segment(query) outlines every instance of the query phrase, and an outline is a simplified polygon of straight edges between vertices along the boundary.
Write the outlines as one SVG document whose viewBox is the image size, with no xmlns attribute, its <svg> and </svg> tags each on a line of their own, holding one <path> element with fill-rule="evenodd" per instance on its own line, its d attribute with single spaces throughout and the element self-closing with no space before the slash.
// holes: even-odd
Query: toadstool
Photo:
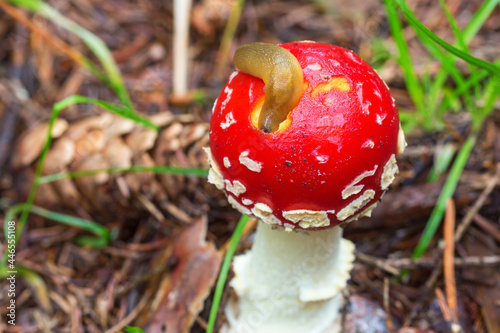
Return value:
<svg viewBox="0 0 500 333">
<path fill-rule="evenodd" d="M 401 129 L 397 108 L 384 82 L 371 67 L 352 51 L 336 46 L 306 41 L 277 45 L 254 43 L 243 46 L 236 51 L 234 62 L 237 69 L 229 79 L 214 105 L 210 128 L 210 147 L 206 149 L 210 164 L 209 181 L 227 194 L 229 203 L 243 214 L 256 216 L 259 220 L 252 250 L 234 259 L 235 276 L 230 283 L 237 296 L 226 308 L 230 332 L 339 332 L 342 291 L 346 285 L 354 258 L 354 244 L 342 238 L 341 226 L 362 216 L 370 216 L 372 210 L 392 182 L 397 171 L 396 155 L 402 152 L 406 143 Z"/>
</svg>

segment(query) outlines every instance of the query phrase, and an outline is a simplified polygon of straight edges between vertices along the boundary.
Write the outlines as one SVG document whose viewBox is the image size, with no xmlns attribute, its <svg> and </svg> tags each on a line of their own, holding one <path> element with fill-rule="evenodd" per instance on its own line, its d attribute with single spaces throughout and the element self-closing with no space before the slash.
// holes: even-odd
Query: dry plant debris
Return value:
<svg viewBox="0 0 500 333">
<path fill-rule="evenodd" d="M 173 252 L 173 257 L 177 262 L 173 271 L 160 282 L 160 286 L 155 297 L 155 313 L 147 327 L 146 332 L 163 332 L 162 326 L 176 332 L 188 333 L 197 316 L 204 306 L 204 301 L 209 294 L 217 275 L 221 261 L 221 253 L 216 250 L 212 243 L 205 243 L 206 229 L 206 218 L 199 218 L 193 225 L 183 231 L 176 240 Z"/>
<path fill-rule="evenodd" d="M 102 250 L 75 245 L 76 238 L 88 233 L 31 215 L 17 246 L 16 262 L 42 277 L 34 283 L 18 278 L 16 301 L 18 305 L 17 327 L 0 322 L 0 332 L 120 332 L 126 324 L 150 329 L 151 333 L 166 323 L 168 332 L 203 332 L 210 302 L 208 295 L 218 269 L 221 253 L 239 216 L 226 203 L 224 197 L 199 177 L 140 172 L 95 175 L 43 184 L 36 198 L 36 204 L 54 211 L 88 219 L 118 231 L 113 241 Z M 383 328 L 365 332 L 450 332 L 453 321 L 465 332 L 500 332 L 500 185 L 500 105 L 488 120 L 454 195 L 456 229 L 452 241 L 450 228 L 435 237 L 424 259 L 409 260 L 444 181 L 425 183 L 434 155 L 443 139 L 459 145 L 466 135 L 454 129 L 462 127 L 465 118 L 451 114 L 446 120 L 449 127 L 440 133 L 412 132 L 408 137 L 409 146 L 402 157 L 401 174 L 368 223 L 361 221 L 346 227 L 345 236 L 355 242 L 358 253 L 349 288 L 351 306 L 346 307 L 346 320 L 355 316 L 376 320 Z M 173 10 L 171 1 L 117 1 L 75 0 L 70 2 L 49 0 L 60 12 L 98 35 L 112 50 L 137 110 L 162 127 L 158 134 L 86 104 L 65 108 L 53 133 L 55 139 L 47 157 L 44 174 L 112 167 L 167 165 L 181 167 L 207 167 L 201 148 L 206 145 L 211 106 L 222 85 L 212 76 L 223 31 L 234 1 L 212 0 L 194 1 L 190 44 L 192 75 L 187 79 L 190 89 L 203 89 L 204 98 L 183 107 L 168 105 L 171 91 Z M 39 17 L 22 10 L 9 11 L 1 0 L 0 23 L 0 218 L 4 218 L 8 206 L 23 201 L 31 184 L 53 104 L 74 93 L 115 102 L 115 95 L 81 66 L 81 55 L 90 56 L 88 49 L 74 36 Z M 247 1 L 232 48 L 254 41 L 276 42 L 295 40 L 312 40 L 349 47 L 369 61 L 382 45 L 391 53 L 393 49 L 382 4 L 376 0 L 286 1 Z M 488 60 L 497 59 L 500 53 L 500 13 L 497 9 L 470 45 L 475 56 Z M 423 24 L 443 38 L 452 42 L 452 34 L 436 1 L 420 0 L 413 7 Z M 412 109 L 412 103 L 402 82 L 402 75 L 394 61 L 389 60 L 379 69 L 401 109 Z M 430 60 L 410 28 L 403 29 L 415 59 L 415 72 L 434 74 L 438 64 Z M 459 25 L 463 26 L 482 2 L 461 0 L 448 2 Z M 6 282 L 0 284 L 0 316 L 6 316 Z M 412 274 L 406 282 L 391 278 L 408 268 Z M 252 239 L 248 233 L 239 250 L 247 249 Z M 456 249 L 443 260 L 443 248 L 450 250 L 451 241 Z M 223 65 L 227 78 L 233 69 L 229 62 Z M 469 70 L 460 62 L 459 70 Z"/>
</svg>

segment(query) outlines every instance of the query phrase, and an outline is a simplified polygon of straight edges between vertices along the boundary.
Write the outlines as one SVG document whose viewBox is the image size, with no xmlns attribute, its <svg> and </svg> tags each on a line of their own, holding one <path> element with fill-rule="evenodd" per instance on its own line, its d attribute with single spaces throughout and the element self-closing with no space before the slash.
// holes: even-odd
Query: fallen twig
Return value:
<svg viewBox="0 0 500 333">
<path fill-rule="evenodd" d="M 500 181 L 500 163 L 497 163 L 496 170 L 495 174 L 491 180 L 484 189 L 480 196 L 473 205 L 468 211 L 462 220 L 455 233 L 455 243 L 457 243 L 462 237 L 468 227 L 471 223 L 474 217 L 478 212 L 482 206 L 483 206 L 490 194 Z"/>
<path fill-rule="evenodd" d="M 390 299 L 389 290 L 390 286 L 389 279 L 385 276 L 384 281 L 383 300 L 384 310 L 386 314 L 386 324 L 388 332 L 391 333 L 393 332 L 393 326 L 390 308 Z"/>
<path fill-rule="evenodd" d="M 390 271 L 398 272 L 402 269 L 431 268 L 437 266 L 438 262 L 436 259 L 430 258 L 426 258 L 414 259 L 410 258 L 390 259 L 383 259 L 360 253 L 356 253 L 356 257 L 361 261 L 382 269 L 387 272 L 392 272 Z M 500 265 L 500 256 L 493 255 L 491 256 L 485 256 L 481 257 L 477 256 L 471 256 L 460 258 L 454 258 L 454 265 L 457 267 L 483 267 Z"/>
<path fill-rule="evenodd" d="M 500 231 L 497 226 L 479 214 L 475 214 L 473 218 L 474 222 L 491 236 L 500 242 Z"/>
<path fill-rule="evenodd" d="M 399 268 L 394 267 L 394 265 L 390 264 L 387 259 L 383 259 L 368 255 L 363 253 L 357 252 L 355 254 L 357 259 L 367 264 L 371 265 L 380 269 L 386 272 L 396 276 L 400 274 L 401 272 Z M 414 259 L 409 259 L 412 260 Z"/>
<path fill-rule="evenodd" d="M 445 288 L 447 303 L 451 317 L 452 325 L 455 328 L 458 324 L 458 317 L 457 298 L 455 272 L 454 259 L 455 245 L 454 241 L 455 219 L 455 206 L 452 199 L 448 199 L 446 206 L 446 212 L 444 222 L 444 238 L 445 244 L 443 256 L 443 268 L 445 284 Z"/>
</svg>

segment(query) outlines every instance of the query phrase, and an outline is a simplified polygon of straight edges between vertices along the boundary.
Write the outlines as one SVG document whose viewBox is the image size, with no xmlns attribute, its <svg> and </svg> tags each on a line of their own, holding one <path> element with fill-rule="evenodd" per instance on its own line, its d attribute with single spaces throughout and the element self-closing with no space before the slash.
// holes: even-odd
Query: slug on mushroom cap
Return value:
<svg viewBox="0 0 500 333">
<path fill-rule="evenodd" d="M 244 214 L 252 214 L 269 224 L 279 225 L 289 229 L 324 229 L 354 220 L 363 215 L 369 215 L 394 178 L 394 174 L 398 171 L 395 156 L 404 149 L 405 141 L 400 125 L 397 108 L 384 82 L 373 69 L 354 53 L 341 47 L 310 42 L 294 42 L 272 47 L 284 50 L 275 52 L 258 43 L 247 45 L 243 52 L 235 55 L 235 66 L 254 75 L 259 75 L 262 79 L 239 71 L 232 75 L 215 104 L 211 121 L 209 154 L 212 167 L 209 180 L 227 193 L 230 203 Z M 269 89 L 268 75 L 276 65 L 291 68 L 290 79 L 274 82 L 280 89 Z M 279 123 L 270 117 L 266 110 L 271 103 L 282 115 Z M 251 52 L 253 57 L 261 55 L 255 72 L 247 69 Z M 295 58 L 302 72 L 299 80 L 293 73 L 295 65 L 288 54 Z M 261 130 L 264 123 L 268 130 Z"/>
<path fill-rule="evenodd" d="M 266 97 L 258 119 L 258 128 L 267 133 L 274 132 L 279 129 L 279 124 L 285 120 L 290 112 L 298 103 L 302 95 L 303 74 L 298 60 L 286 49 L 276 45 L 272 45 L 264 43 L 252 43 L 239 48 L 234 57 L 234 65 L 240 71 L 262 79 L 265 85 L 265 91 Z M 256 63 L 260 65 L 255 66 Z"/>
</svg>

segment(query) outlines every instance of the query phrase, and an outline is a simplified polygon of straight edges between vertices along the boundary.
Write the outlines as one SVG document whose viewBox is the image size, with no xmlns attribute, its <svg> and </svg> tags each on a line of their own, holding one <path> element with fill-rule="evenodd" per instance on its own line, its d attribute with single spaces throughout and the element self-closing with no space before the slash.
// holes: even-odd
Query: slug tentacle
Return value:
<svg viewBox="0 0 500 333">
<path fill-rule="evenodd" d="M 301 67 L 297 59 L 288 50 L 276 45 L 264 43 L 253 43 L 242 46 L 237 49 L 233 61 L 236 68 L 240 71 L 259 78 L 263 80 L 265 84 L 265 101 L 259 118 L 258 125 L 260 129 L 267 133 L 274 132 L 278 130 L 280 123 L 286 119 L 288 115 L 297 105 L 302 95 L 303 76 Z"/>
</svg>

